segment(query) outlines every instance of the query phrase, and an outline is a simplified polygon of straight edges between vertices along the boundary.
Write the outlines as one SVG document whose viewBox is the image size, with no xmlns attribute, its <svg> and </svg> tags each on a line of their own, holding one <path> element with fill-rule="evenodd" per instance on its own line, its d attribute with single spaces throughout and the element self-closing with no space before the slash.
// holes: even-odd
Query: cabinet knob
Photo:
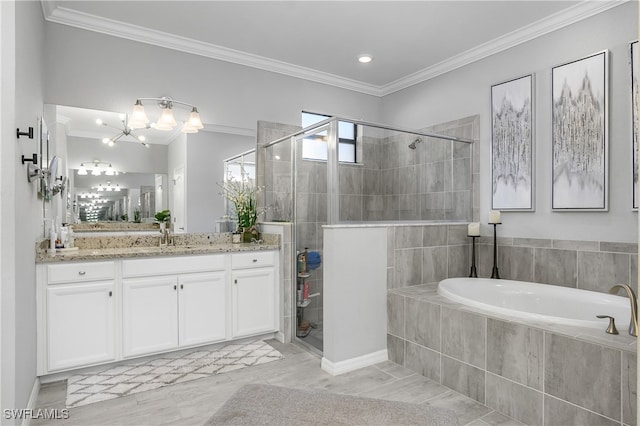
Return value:
<svg viewBox="0 0 640 426">
<path fill-rule="evenodd" d="M 80 271 L 77 273 L 81 276 L 83 276 L 87 273 L 84 271 Z"/>
<path fill-rule="evenodd" d="M 183 289 L 184 287 L 182 283 L 180 286 L 180 289 Z"/>
<path fill-rule="evenodd" d="M 253 263 L 257 263 L 259 261 L 257 259 L 253 259 Z"/>
<path fill-rule="evenodd" d="M 109 297 L 112 297 L 112 291 L 109 291 Z"/>
<path fill-rule="evenodd" d="M 237 284 L 238 282 L 238 281 L 236 278 L 234 281 L 234 284 Z"/>
<path fill-rule="evenodd" d="M 175 285 L 173 286 L 174 290 L 177 290 L 177 285 Z"/>
</svg>

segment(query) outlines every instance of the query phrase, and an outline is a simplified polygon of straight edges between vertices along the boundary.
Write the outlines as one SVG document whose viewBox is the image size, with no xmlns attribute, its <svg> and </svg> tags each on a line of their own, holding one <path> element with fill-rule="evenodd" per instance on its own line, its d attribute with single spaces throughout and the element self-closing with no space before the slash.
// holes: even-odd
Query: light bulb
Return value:
<svg viewBox="0 0 640 426">
<path fill-rule="evenodd" d="M 79 175 L 88 175 L 87 170 L 84 166 L 83 163 L 81 163 L 77 173 Z"/>
<path fill-rule="evenodd" d="M 92 175 L 95 176 L 100 176 L 101 174 L 101 172 L 99 168 L 98 169 L 98 164 L 95 164 L 95 165 L 92 171 Z"/>
<path fill-rule="evenodd" d="M 144 106 L 142 104 L 140 100 L 137 100 L 135 105 L 134 105 L 132 113 L 128 124 L 130 128 L 135 129 L 141 128 L 145 128 L 149 122 L 149 120 L 144 110 Z"/>
</svg>

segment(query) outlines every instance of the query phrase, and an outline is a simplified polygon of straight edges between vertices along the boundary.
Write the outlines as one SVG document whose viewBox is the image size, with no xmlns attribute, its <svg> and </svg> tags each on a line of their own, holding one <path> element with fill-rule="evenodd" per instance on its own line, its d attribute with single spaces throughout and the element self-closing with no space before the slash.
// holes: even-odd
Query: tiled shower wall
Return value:
<svg viewBox="0 0 640 426">
<path fill-rule="evenodd" d="M 365 127 L 361 136 L 363 151 L 358 153 L 358 165 L 340 164 L 340 220 L 347 221 L 441 220 L 471 220 L 477 208 L 473 202 L 472 191 L 478 180 L 477 167 L 478 151 L 468 144 L 427 137 L 419 137 L 410 134 L 385 132 Z M 479 116 L 472 116 L 425 129 L 422 131 L 460 137 L 476 141 L 479 137 Z M 416 139 L 420 140 L 415 149 L 408 148 Z"/>
</svg>

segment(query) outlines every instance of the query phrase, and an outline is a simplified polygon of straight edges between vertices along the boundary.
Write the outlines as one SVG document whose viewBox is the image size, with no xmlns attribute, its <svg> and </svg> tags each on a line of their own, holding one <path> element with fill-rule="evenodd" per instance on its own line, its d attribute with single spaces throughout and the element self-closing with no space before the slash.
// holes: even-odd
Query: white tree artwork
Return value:
<svg viewBox="0 0 640 426">
<path fill-rule="evenodd" d="M 533 161 L 533 157 L 532 74 L 492 86 L 491 96 L 492 100 L 492 143 L 491 148 L 492 170 L 492 209 L 497 210 L 533 210 Z"/>
<path fill-rule="evenodd" d="M 608 146 L 607 137 L 607 76 L 608 52 L 604 51 L 579 60 L 552 68 L 552 174 L 552 209 L 557 210 L 608 210 L 607 186 L 608 182 L 607 157 Z"/>
</svg>

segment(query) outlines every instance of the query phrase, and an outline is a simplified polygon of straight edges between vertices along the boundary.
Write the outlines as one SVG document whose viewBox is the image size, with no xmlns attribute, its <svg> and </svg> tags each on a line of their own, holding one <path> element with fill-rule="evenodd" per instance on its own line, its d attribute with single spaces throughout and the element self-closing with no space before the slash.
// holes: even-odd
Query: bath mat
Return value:
<svg viewBox="0 0 640 426">
<path fill-rule="evenodd" d="M 442 426 L 458 425 L 457 417 L 452 411 L 427 405 L 383 400 L 330 393 L 322 391 L 305 390 L 258 384 L 248 384 L 239 389 L 205 424 L 206 426 L 223 425 L 377 425 L 419 425 Z"/>
<path fill-rule="evenodd" d="M 249 343 L 237 344 L 229 344 L 215 350 L 198 350 L 182 355 L 168 355 L 142 362 L 113 366 L 98 372 L 75 375 L 68 379 L 67 388 L 66 407 L 71 408 L 154 389 L 173 384 L 197 379 L 282 359 L 282 354 L 262 340 Z"/>
</svg>

